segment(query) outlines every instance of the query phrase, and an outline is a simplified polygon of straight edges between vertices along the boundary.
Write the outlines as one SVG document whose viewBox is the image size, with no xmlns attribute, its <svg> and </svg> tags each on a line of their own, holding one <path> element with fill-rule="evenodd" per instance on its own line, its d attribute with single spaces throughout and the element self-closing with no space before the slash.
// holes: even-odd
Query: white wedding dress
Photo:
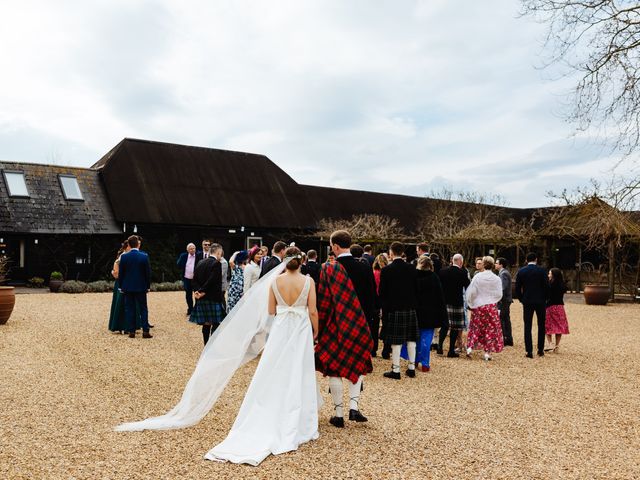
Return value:
<svg viewBox="0 0 640 480">
<path fill-rule="evenodd" d="M 207 453 L 205 459 L 257 465 L 271 454 L 279 454 L 297 449 L 299 445 L 318 438 L 318 398 L 314 359 L 313 336 L 307 306 L 307 299 L 310 287 L 310 277 L 306 277 L 306 281 L 302 291 L 293 305 L 288 305 L 279 293 L 276 280 L 271 283 L 277 302 L 277 309 L 263 353 L 234 424 L 226 439 Z"/>
</svg>

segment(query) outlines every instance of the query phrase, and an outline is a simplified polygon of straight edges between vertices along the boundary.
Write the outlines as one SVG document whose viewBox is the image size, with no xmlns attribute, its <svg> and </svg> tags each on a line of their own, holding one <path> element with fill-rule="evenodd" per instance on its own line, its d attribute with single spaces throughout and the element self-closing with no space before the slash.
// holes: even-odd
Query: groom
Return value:
<svg viewBox="0 0 640 480">
<path fill-rule="evenodd" d="M 371 269 L 367 264 L 355 260 L 350 253 L 351 237 L 347 231 L 335 231 L 330 238 L 330 246 L 338 260 L 333 264 L 326 263 L 322 266 L 318 287 L 317 300 L 320 325 L 316 350 L 317 370 L 329 377 L 330 389 L 335 409 L 335 415 L 331 417 L 330 423 L 339 428 L 344 428 L 343 399 L 343 378 L 349 380 L 349 392 L 350 402 L 349 421 L 366 422 L 367 418 L 360 413 L 358 405 L 364 375 L 372 371 L 371 354 L 373 343 L 365 313 L 375 297 L 375 283 Z"/>
</svg>

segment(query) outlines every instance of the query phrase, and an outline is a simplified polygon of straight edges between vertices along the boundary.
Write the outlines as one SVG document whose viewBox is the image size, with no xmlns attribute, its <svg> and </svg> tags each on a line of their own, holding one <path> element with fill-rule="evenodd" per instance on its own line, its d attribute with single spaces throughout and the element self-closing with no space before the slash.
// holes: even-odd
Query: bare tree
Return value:
<svg viewBox="0 0 640 480">
<path fill-rule="evenodd" d="M 349 231 L 354 241 L 370 243 L 382 243 L 397 240 L 406 240 L 409 238 L 401 227 L 398 219 L 376 214 L 353 215 L 350 219 L 321 219 L 318 224 L 318 231 L 315 235 L 328 238 L 335 230 L 345 230 Z"/>
</svg>

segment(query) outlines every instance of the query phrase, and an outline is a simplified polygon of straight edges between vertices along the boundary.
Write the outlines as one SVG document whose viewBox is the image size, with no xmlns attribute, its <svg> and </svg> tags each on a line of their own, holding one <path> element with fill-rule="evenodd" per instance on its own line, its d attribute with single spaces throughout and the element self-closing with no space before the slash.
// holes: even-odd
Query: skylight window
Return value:
<svg viewBox="0 0 640 480">
<path fill-rule="evenodd" d="M 66 200 L 84 200 L 76 178 L 75 176 L 67 175 L 59 175 L 59 178 L 63 193 Z"/>
<path fill-rule="evenodd" d="M 8 190 L 9 196 L 14 197 L 29 197 L 29 195 L 24 176 L 24 172 L 19 172 L 3 171 L 4 176 L 6 185 Z"/>
</svg>

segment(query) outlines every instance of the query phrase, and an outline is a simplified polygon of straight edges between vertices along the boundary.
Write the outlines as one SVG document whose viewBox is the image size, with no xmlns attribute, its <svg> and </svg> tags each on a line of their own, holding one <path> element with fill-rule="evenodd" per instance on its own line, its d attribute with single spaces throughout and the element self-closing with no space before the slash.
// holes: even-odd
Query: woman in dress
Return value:
<svg viewBox="0 0 640 480">
<path fill-rule="evenodd" d="M 118 251 L 111 273 L 114 279 L 115 278 L 110 313 L 108 329 L 112 332 L 117 332 L 121 334 L 126 330 L 126 324 L 124 310 L 124 298 L 122 293 L 120 292 L 118 279 L 120 258 L 122 254 L 128 252 L 130 248 L 126 240 Z"/>
<path fill-rule="evenodd" d="M 491 360 L 491 354 L 501 352 L 504 346 L 501 324 L 497 304 L 502 299 L 502 283 L 499 277 L 492 272 L 495 264 L 493 257 L 486 256 L 482 258 L 483 270 L 475 274 L 466 292 L 466 300 L 471 313 L 467 342 L 467 356 L 470 357 L 474 348 L 480 348 L 484 350 L 484 360 Z"/>
<path fill-rule="evenodd" d="M 376 289 L 376 308 L 379 318 L 382 319 L 382 308 L 379 297 L 380 276 L 382 268 L 386 267 L 389 263 L 388 257 L 385 253 L 381 253 L 376 257 L 372 266 Z M 384 359 L 389 359 L 391 352 L 391 345 L 383 341 L 383 349 L 381 354 Z M 379 334 L 379 338 L 384 339 L 385 331 L 384 332 L 385 325 L 383 321 L 382 324 L 381 331 Z"/>
<path fill-rule="evenodd" d="M 388 265 L 388 258 L 383 254 L 379 254 L 375 259 L 373 265 L 373 271 L 376 287 L 376 294 L 379 294 L 380 274 L 381 270 Z"/>
<path fill-rule="evenodd" d="M 227 307 L 229 311 L 237 304 L 244 292 L 244 271 L 248 257 L 248 250 L 243 250 L 235 253 L 230 260 L 229 264 L 232 270 L 228 293 L 227 296 Z"/>
<path fill-rule="evenodd" d="M 549 297 L 547 301 L 545 327 L 548 344 L 552 342 L 552 335 L 555 335 L 555 346 L 552 352 L 557 353 L 561 339 L 563 334 L 569 334 L 569 329 L 568 322 L 565 310 L 563 297 L 567 290 L 563 277 L 562 271 L 557 268 L 552 268 L 549 272 L 548 276 L 549 280 Z"/>
<path fill-rule="evenodd" d="M 249 251 L 249 261 L 245 268 L 243 273 L 244 277 L 243 282 L 243 294 L 246 294 L 249 289 L 257 282 L 260 276 L 261 268 L 260 266 L 263 255 L 262 249 L 256 246 Z"/>
</svg>

